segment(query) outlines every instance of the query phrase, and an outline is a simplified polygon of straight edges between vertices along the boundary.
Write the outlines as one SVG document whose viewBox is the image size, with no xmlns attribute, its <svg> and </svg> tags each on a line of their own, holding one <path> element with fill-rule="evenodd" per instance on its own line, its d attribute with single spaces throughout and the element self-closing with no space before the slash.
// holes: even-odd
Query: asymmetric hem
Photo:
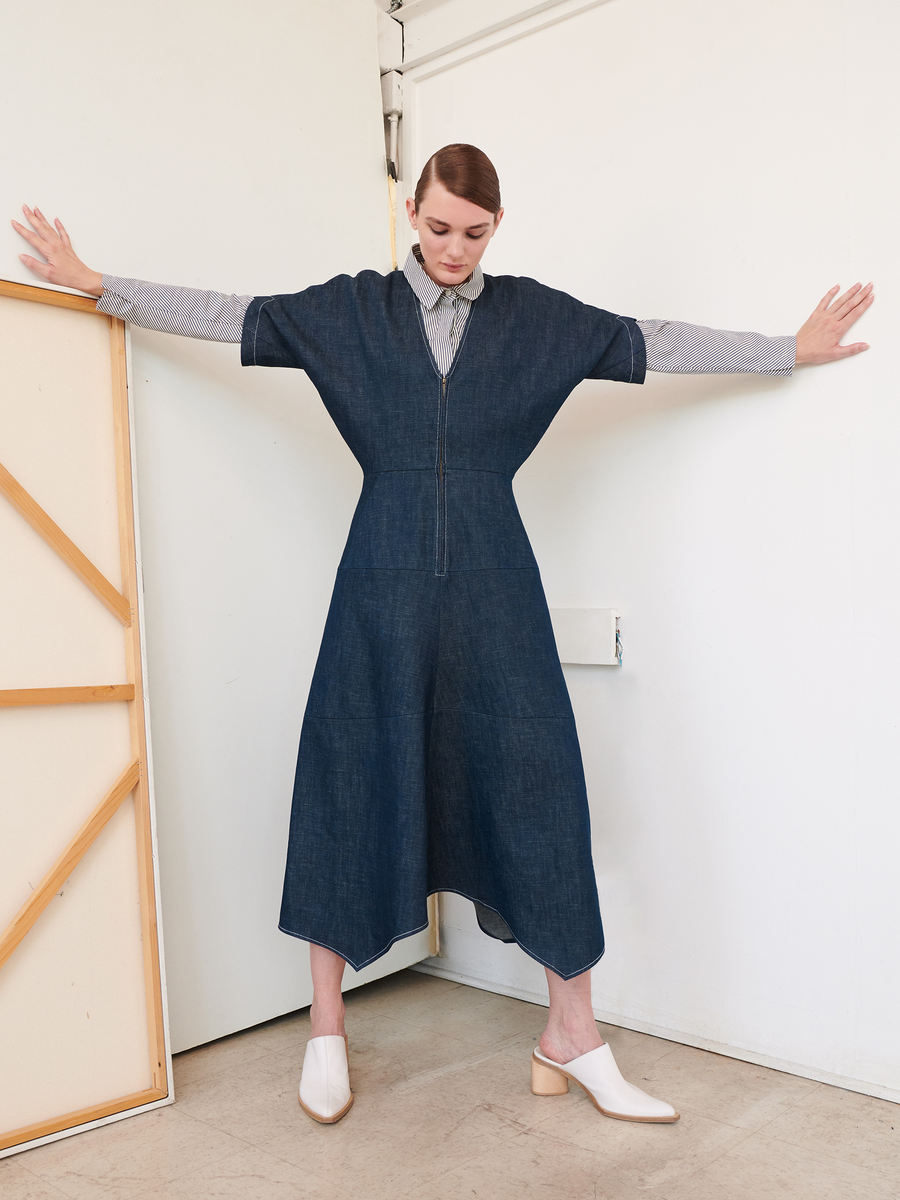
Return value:
<svg viewBox="0 0 900 1200">
<path fill-rule="evenodd" d="M 286 928 L 280 922 L 278 926 L 279 931 L 303 941 L 328 949 L 342 957 L 357 973 L 390 951 L 393 945 L 402 940 L 422 932 L 428 928 L 428 919 L 418 927 L 396 935 L 389 943 L 364 962 L 357 963 L 346 957 L 343 952 L 334 946 L 328 945 L 306 934 L 298 933 Z"/>
<path fill-rule="evenodd" d="M 343 957 L 350 967 L 358 972 L 387 953 L 398 942 L 428 929 L 428 919 L 416 928 L 397 935 L 385 946 L 364 962 L 354 962 L 335 946 L 328 945 L 306 934 L 296 932 L 279 924 L 279 931 L 303 941 L 322 946 Z M 598 963 L 603 955 L 604 949 L 591 961 L 564 974 L 556 964 L 546 961 L 514 935 L 513 940 L 523 952 L 543 966 L 548 968 L 564 979 L 572 978 L 590 969 Z M 470 901 L 474 904 L 490 908 L 477 898 L 451 888 L 442 887 L 429 892 L 428 896 L 441 892 L 450 892 Z M 501 913 L 497 914 L 509 928 L 508 923 Z"/>
</svg>

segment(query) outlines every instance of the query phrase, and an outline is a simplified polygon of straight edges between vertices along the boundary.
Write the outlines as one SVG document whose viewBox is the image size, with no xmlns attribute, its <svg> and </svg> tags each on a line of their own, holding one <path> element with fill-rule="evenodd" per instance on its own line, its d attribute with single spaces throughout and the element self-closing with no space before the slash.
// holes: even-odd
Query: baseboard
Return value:
<svg viewBox="0 0 900 1200">
<path fill-rule="evenodd" d="M 665 1040 L 706 1050 L 723 1056 L 776 1070 L 836 1087 L 900 1104 L 900 1090 L 835 1074 L 707 1039 L 594 1008 L 594 1013 L 597 1020 L 603 1023 L 651 1035 Z M 473 987 L 547 1007 L 549 999 L 543 994 L 471 977 L 427 962 L 421 962 L 410 969 Z"/>
</svg>

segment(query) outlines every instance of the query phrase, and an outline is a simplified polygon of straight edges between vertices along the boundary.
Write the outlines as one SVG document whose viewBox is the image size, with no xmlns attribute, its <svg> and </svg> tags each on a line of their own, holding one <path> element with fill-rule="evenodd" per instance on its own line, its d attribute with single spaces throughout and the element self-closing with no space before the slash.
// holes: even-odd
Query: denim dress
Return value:
<svg viewBox="0 0 900 1200">
<path fill-rule="evenodd" d="M 305 369 L 365 475 L 339 570 L 301 732 L 280 924 L 282 931 L 336 951 L 357 970 L 384 954 L 394 942 L 427 927 L 427 894 L 448 890 L 473 900 L 484 932 L 512 942 L 566 979 L 598 962 L 604 945 L 591 853 L 589 814 L 578 738 L 535 558 L 513 499 L 512 480 L 573 388 L 584 378 L 643 383 L 646 348 L 635 321 L 592 307 L 526 278 L 486 276 L 449 372 L 443 377 L 430 352 L 417 299 L 402 273 L 363 272 L 289 295 L 254 298 L 244 318 L 242 363 Z"/>
</svg>

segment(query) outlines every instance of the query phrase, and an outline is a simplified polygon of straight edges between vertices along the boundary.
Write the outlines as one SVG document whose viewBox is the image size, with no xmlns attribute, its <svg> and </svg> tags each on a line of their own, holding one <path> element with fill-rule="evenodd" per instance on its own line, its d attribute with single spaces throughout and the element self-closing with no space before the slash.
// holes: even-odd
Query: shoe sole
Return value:
<svg viewBox="0 0 900 1200">
<path fill-rule="evenodd" d="M 355 1098 L 352 1092 L 350 1098 L 344 1107 L 337 1113 L 331 1117 L 327 1117 L 317 1113 L 312 1110 L 298 1097 L 298 1102 L 302 1110 L 311 1118 L 320 1123 L 327 1124 L 335 1123 L 341 1119 L 351 1108 Z"/>
<path fill-rule="evenodd" d="M 588 1088 L 575 1077 L 560 1066 L 552 1065 L 538 1058 L 533 1053 L 532 1060 L 540 1066 L 553 1071 L 579 1086 L 586 1094 L 596 1109 L 604 1115 L 610 1118 L 639 1123 L 674 1123 L 680 1119 L 680 1114 L 676 1113 L 671 1116 L 658 1117 L 629 1115 L 617 1113 L 602 1107 Z"/>
</svg>

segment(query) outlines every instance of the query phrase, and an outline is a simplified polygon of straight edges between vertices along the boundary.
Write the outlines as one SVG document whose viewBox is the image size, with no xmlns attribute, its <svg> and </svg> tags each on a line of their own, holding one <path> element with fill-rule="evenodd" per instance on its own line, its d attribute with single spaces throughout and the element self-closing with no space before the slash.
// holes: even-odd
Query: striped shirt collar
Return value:
<svg viewBox="0 0 900 1200">
<path fill-rule="evenodd" d="M 484 277 L 480 264 L 476 265 L 475 269 L 468 279 L 452 288 L 445 288 L 435 282 L 425 271 L 421 262 L 421 252 L 418 243 L 411 248 L 403 269 L 406 278 L 424 309 L 429 310 L 434 308 L 445 292 L 454 292 L 466 300 L 475 301 L 484 289 Z"/>
</svg>

